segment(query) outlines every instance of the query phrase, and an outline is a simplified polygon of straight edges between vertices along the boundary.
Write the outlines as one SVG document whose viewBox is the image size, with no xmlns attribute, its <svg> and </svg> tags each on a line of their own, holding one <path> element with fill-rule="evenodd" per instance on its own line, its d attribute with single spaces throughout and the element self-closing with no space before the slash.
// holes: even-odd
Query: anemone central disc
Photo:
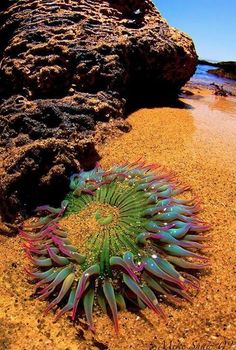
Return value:
<svg viewBox="0 0 236 350">
<path fill-rule="evenodd" d="M 206 257 L 196 252 L 202 248 L 201 241 L 205 239 L 200 233 L 209 228 L 197 218 L 196 214 L 199 210 L 199 205 L 192 200 L 180 199 L 179 195 L 188 188 L 177 188 L 172 177 L 163 174 L 158 165 L 146 166 L 137 162 L 113 167 L 107 172 L 98 167 L 91 171 L 83 171 L 71 176 L 70 191 L 58 209 L 47 206 L 39 207 L 38 212 L 47 212 L 48 215 L 24 230 L 21 235 L 27 240 L 25 245 L 28 256 L 37 269 L 29 273 L 38 281 L 37 286 L 42 287 L 40 299 L 56 296 L 45 311 L 60 305 L 56 318 L 67 311 L 72 310 L 72 319 L 76 317 L 78 308 L 82 303 L 90 329 L 94 329 L 92 317 L 93 303 L 98 304 L 104 312 L 110 307 L 116 330 L 118 330 L 117 308 L 124 309 L 130 302 L 141 308 L 147 306 L 159 314 L 163 314 L 159 305 L 160 295 L 176 305 L 183 299 L 191 300 L 191 289 L 199 286 L 195 277 L 187 273 L 188 269 L 201 269 L 207 266 Z"/>
<path fill-rule="evenodd" d="M 68 209 L 65 216 L 61 219 L 60 224 L 68 233 L 72 244 L 77 247 L 80 247 L 80 253 L 85 255 L 90 259 L 90 264 L 93 259 L 95 262 L 98 256 L 94 254 L 95 248 L 97 245 L 97 251 L 99 251 L 98 245 L 103 243 L 105 233 L 113 234 L 113 230 L 116 226 L 119 220 L 119 209 L 113 206 L 95 201 L 91 201 L 91 202 L 82 207 L 80 201 L 74 200 L 72 206 L 68 205 Z"/>
</svg>

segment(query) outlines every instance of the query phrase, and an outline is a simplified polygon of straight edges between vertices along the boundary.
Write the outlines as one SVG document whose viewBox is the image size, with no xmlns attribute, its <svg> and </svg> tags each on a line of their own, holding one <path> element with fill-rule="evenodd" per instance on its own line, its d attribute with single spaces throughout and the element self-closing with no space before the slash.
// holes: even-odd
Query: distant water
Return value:
<svg viewBox="0 0 236 350">
<path fill-rule="evenodd" d="M 230 91 L 235 92 L 236 88 L 236 81 L 228 79 L 222 78 L 220 78 L 213 74 L 206 72 L 210 69 L 218 68 L 217 67 L 206 65 L 198 65 L 195 73 L 191 79 L 190 78 L 190 83 L 201 85 L 209 86 L 210 84 L 214 83 L 218 85 L 223 85 L 225 89 L 227 89 Z"/>
</svg>

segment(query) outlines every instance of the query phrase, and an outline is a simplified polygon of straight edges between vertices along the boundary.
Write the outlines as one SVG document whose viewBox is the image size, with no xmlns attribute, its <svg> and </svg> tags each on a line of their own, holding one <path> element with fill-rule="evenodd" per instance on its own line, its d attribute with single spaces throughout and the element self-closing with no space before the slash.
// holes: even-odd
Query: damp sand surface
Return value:
<svg viewBox="0 0 236 350">
<path fill-rule="evenodd" d="M 129 116 L 128 120 L 132 127 L 132 131 L 106 143 L 98 147 L 102 157 L 101 164 L 105 169 L 116 163 L 135 160 L 141 158 L 148 163 L 161 162 L 169 171 L 174 171 L 179 181 L 190 185 L 193 193 L 201 199 L 203 211 L 200 217 L 212 225 L 212 229 L 207 233 L 209 237 L 208 246 L 205 251 L 211 262 L 211 268 L 200 275 L 200 290 L 194 298 L 193 304 L 186 302 L 179 309 L 169 305 L 162 305 L 167 317 L 164 321 L 147 309 L 143 311 L 119 312 L 120 334 L 116 336 L 110 319 L 99 312 L 95 313 L 96 334 L 90 333 L 82 317 L 75 325 L 71 322 L 69 316 L 62 317 L 57 323 L 53 323 L 53 312 L 44 317 L 42 313 L 45 307 L 45 302 L 35 299 L 34 286 L 28 283 L 28 279 L 23 269 L 27 261 L 24 255 L 20 237 L 0 237 L 0 350 L 59 350 L 98 349 L 102 350 L 137 349 L 141 350 L 174 349 L 236 349 L 236 296 L 235 292 L 236 282 L 236 112 L 236 101 L 234 97 L 227 98 L 214 96 L 210 91 L 195 88 L 192 95 L 183 95 L 176 107 L 165 107 L 149 109 L 141 109 Z"/>
</svg>

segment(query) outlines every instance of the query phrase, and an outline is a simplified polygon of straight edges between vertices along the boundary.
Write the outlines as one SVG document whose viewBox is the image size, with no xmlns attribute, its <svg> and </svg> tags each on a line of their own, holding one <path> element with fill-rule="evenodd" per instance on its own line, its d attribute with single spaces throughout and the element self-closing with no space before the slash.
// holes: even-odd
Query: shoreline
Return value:
<svg viewBox="0 0 236 350">
<path fill-rule="evenodd" d="M 234 61 L 209 61 L 202 59 L 204 60 L 199 59 L 198 62 L 199 65 L 207 65 L 212 67 L 212 68 L 208 70 L 208 73 L 215 75 L 222 78 L 230 79 L 234 81 L 235 81 L 236 77 L 236 62 Z"/>
</svg>

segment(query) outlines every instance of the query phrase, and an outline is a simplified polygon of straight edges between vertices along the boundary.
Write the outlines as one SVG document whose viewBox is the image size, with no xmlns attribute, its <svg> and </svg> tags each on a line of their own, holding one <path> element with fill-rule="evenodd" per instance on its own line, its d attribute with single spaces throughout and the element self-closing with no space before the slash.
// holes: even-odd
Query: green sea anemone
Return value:
<svg viewBox="0 0 236 350">
<path fill-rule="evenodd" d="M 25 225 L 21 233 L 25 240 L 25 250 L 35 268 L 26 271 L 35 279 L 39 298 L 51 300 L 44 313 L 57 307 L 56 320 L 67 311 L 72 311 L 72 319 L 75 320 L 79 310 L 83 307 L 90 330 L 95 330 L 92 315 L 94 305 L 99 305 L 104 312 L 111 312 L 116 332 L 118 332 L 118 308 L 123 310 L 131 303 L 141 308 L 147 306 L 156 313 L 165 316 L 159 304 L 162 299 L 175 304 L 184 299 L 191 300 L 192 289 L 200 286 L 197 278 L 186 272 L 205 268 L 208 264 L 207 258 L 196 252 L 202 248 L 201 241 L 206 239 L 201 233 L 209 228 L 195 216 L 199 209 L 199 203 L 193 199 L 180 199 L 178 195 L 188 189 L 175 185 L 173 175 L 164 175 L 160 166 L 155 164 L 147 166 L 139 161 L 134 163 L 113 166 L 109 171 L 105 171 L 98 165 L 92 171 L 83 171 L 71 177 L 69 192 L 59 209 L 48 206 L 37 207 L 37 213 L 46 213 L 38 221 Z"/>
</svg>

